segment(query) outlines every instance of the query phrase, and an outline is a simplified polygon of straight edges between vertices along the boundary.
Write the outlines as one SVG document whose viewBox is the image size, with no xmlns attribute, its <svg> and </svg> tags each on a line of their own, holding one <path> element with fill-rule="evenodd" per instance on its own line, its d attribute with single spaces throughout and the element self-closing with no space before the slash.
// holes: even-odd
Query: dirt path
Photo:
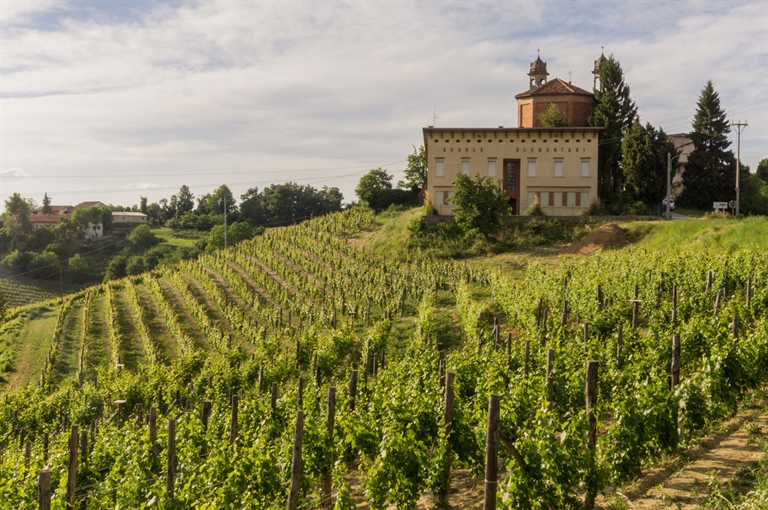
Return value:
<svg viewBox="0 0 768 510">
<path fill-rule="evenodd" d="M 768 438 L 768 412 L 764 409 L 743 411 L 724 424 L 718 433 L 701 440 L 699 444 L 661 466 L 650 470 L 629 487 L 615 492 L 612 497 L 606 498 L 600 508 L 613 508 L 608 500 L 624 500 L 629 509 L 651 510 L 672 508 L 679 509 L 699 509 L 711 490 L 728 485 L 738 490 L 740 481 L 739 476 L 764 455 L 757 438 Z"/>
</svg>

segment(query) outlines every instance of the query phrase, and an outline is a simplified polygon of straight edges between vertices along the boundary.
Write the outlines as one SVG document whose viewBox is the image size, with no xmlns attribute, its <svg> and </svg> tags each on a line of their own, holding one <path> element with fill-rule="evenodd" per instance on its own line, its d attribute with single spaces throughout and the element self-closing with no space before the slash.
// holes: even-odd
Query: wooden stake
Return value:
<svg viewBox="0 0 768 510">
<path fill-rule="evenodd" d="M 296 423 L 294 436 L 292 460 L 290 485 L 287 506 L 287 510 L 296 510 L 298 506 L 299 493 L 300 487 L 300 481 L 302 466 L 302 451 L 304 414 L 302 410 L 298 410 L 296 416 Z"/>
<path fill-rule="evenodd" d="M 31 458 L 31 444 L 32 444 L 31 440 L 27 440 L 25 443 L 25 465 L 24 474 L 25 478 L 28 476 Z"/>
<path fill-rule="evenodd" d="M 76 480 L 78 461 L 78 450 L 79 434 L 77 425 L 72 425 L 70 434 L 68 447 L 69 451 L 67 482 L 67 510 L 73 510 L 75 503 Z"/>
<path fill-rule="evenodd" d="M 230 432 L 229 436 L 229 440 L 232 445 L 236 442 L 238 433 L 238 417 L 239 397 L 236 393 L 232 396 L 231 409 Z"/>
<path fill-rule="evenodd" d="M 732 343 L 734 344 L 738 343 L 739 331 L 739 316 L 735 314 L 734 313 L 732 324 Z"/>
<path fill-rule="evenodd" d="M 555 353 L 554 349 L 549 348 L 547 356 L 546 381 L 547 394 L 549 402 L 554 403 L 554 383 L 552 375 L 554 368 Z"/>
<path fill-rule="evenodd" d="M 39 472 L 38 486 L 39 500 L 39 510 L 51 510 L 51 475 L 49 469 L 44 469 Z"/>
<path fill-rule="evenodd" d="M 617 327 L 617 342 L 616 361 L 616 365 L 618 369 L 622 369 L 622 361 L 623 339 L 623 326 L 620 322 Z"/>
<path fill-rule="evenodd" d="M 672 351 L 671 372 L 670 385 L 672 390 L 679 385 L 681 354 L 680 336 L 677 334 L 672 335 Z"/>
<path fill-rule="evenodd" d="M 445 362 L 444 351 L 438 351 L 438 378 L 440 387 L 445 387 Z"/>
<path fill-rule="evenodd" d="M 303 407 L 303 397 L 304 381 L 303 377 L 299 377 L 298 381 L 297 400 L 297 405 L 299 409 Z"/>
<path fill-rule="evenodd" d="M 530 340 L 526 340 L 524 344 L 524 375 L 527 379 L 529 372 L 529 368 L 530 346 Z"/>
<path fill-rule="evenodd" d="M 449 371 L 446 375 L 444 419 L 444 428 L 446 440 L 445 455 L 446 460 L 444 466 L 444 476 L 445 484 L 440 491 L 440 502 L 443 507 L 447 507 L 448 501 L 448 496 L 450 484 L 450 476 L 452 461 L 452 452 L 450 438 L 453 422 L 454 386 L 455 373 Z"/>
<path fill-rule="evenodd" d="M 207 400 L 202 402 L 201 415 L 201 421 L 204 429 L 208 429 L 208 424 L 211 411 L 211 402 Z"/>
<path fill-rule="evenodd" d="M 598 371 L 599 362 L 594 360 L 587 361 L 587 369 L 585 390 L 586 412 L 589 424 L 587 448 L 590 453 L 590 457 L 589 461 L 590 465 L 586 483 L 585 509 L 593 509 L 598 488 L 595 461 L 595 456 L 597 440 L 597 424 L 595 409 L 597 402 L 597 393 Z"/>
<path fill-rule="evenodd" d="M 500 418 L 500 396 L 491 394 L 489 401 L 489 407 L 487 424 L 486 443 L 485 471 L 484 494 L 484 501 L 483 510 L 496 510 L 496 500 L 498 469 L 499 420 Z"/>
<path fill-rule="evenodd" d="M 167 457 L 166 489 L 171 499 L 173 499 L 174 495 L 175 476 L 176 466 L 176 420 L 170 417 L 168 424 L 168 434 Z"/>
<path fill-rule="evenodd" d="M 354 411 L 355 407 L 355 402 L 357 390 L 357 382 L 358 370 L 352 370 L 350 376 L 348 392 L 349 398 L 348 403 L 348 407 L 350 411 Z"/>
<path fill-rule="evenodd" d="M 336 388 L 332 386 L 328 388 L 327 411 L 327 432 L 326 455 L 329 455 L 332 450 L 334 443 L 335 408 Z M 333 508 L 334 504 L 332 496 L 332 466 L 328 465 L 323 477 L 323 499 L 325 508 Z"/>
<path fill-rule="evenodd" d="M 151 406 L 149 412 L 149 437 L 150 447 L 154 447 L 156 442 L 157 437 L 156 424 L 156 419 L 157 411 L 155 406 Z"/>
</svg>

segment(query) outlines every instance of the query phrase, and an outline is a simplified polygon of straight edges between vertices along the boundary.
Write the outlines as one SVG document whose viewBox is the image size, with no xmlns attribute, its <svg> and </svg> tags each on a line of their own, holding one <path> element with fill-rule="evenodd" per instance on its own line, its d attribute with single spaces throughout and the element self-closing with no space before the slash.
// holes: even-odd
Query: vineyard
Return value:
<svg viewBox="0 0 768 510">
<path fill-rule="evenodd" d="M 414 256 L 401 264 L 358 246 L 355 239 L 376 226 L 371 211 L 354 209 L 287 228 L 270 230 L 256 240 L 168 268 L 90 288 L 62 298 L 11 309 L 0 327 L 0 354 L 9 387 L 0 399 L 0 491 L 3 508 L 357 508 L 414 508 L 424 496 L 449 506 L 452 480 L 459 469 L 475 475 L 486 490 L 486 508 L 590 508 L 605 487 L 630 481 L 644 466 L 684 448 L 689 441 L 736 412 L 740 402 L 768 380 L 768 256 L 758 251 L 660 251 L 635 248 L 564 260 L 556 267 L 529 264 L 523 279 L 511 279 L 501 271 L 475 270 L 463 263 Z M 40 329 L 43 320 L 50 326 L 34 345 L 25 345 L 24 335 Z M 18 356 L 23 347 L 36 355 Z"/>
</svg>

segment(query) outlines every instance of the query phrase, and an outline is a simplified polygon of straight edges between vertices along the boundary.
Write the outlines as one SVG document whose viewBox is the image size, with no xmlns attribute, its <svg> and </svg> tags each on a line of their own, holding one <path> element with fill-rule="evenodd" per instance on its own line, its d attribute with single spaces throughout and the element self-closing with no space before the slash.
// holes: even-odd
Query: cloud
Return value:
<svg viewBox="0 0 768 510">
<path fill-rule="evenodd" d="M 129 190 L 142 190 L 158 188 L 159 184 L 155 182 L 132 182 L 123 186 L 122 189 Z"/>
<path fill-rule="evenodd" d="M 768 3 L 756 2 L 730 3 L 684 2 L 624 3 L 578 2 L 573 5 L 554 2 L 451 3 L 429 2 L 290 2 L 87 3 L 37 4 L 36 10 L 17 9 L 1 50 L 3 79 L 2 167 L 24 168 L 37 175 L 61 176 L 47 181 L 59 191 L 105 193 L 104 202 L 134 203 L 143 189 L 155 201 L 185 183 L 201 194 L 227 183 L 237 195 L 252 186 L 294 180 L 339 186 L 350 201 L 357 180 L 367 169 L 390 163 L 396 181 L 412 146 L 422 144 L 421 127 L 431 124 L 436 110 L 438 126 L 516 126 L 515 94 L 527 89 L 527 72 L 539 46 L 552 77 L 572 78 L 574 84 L 590 89 L 592 66 L 602 47 L 620 60 L 643 119 L 672 132 L 689 131 L 697 97 L 707 79 L 713 79 L 727 113 L 749 118 L 750 124 L 742 137 L 742 159 L 752 165 L 768 150 L 768 105 L 766 73 Z M 5 184 L 3 189 L 43 195 L 40 185 Z M 150 174 L 153 187 L 137 178 L 138 174 Z"/>
<path fill-rule="evenodd" d="M 14 167 L 3 170 L 0 170 L 0 175 L 4 176 L 21 177 L 32 177 L 29 173 L 22 168 Z"/>
</svg>

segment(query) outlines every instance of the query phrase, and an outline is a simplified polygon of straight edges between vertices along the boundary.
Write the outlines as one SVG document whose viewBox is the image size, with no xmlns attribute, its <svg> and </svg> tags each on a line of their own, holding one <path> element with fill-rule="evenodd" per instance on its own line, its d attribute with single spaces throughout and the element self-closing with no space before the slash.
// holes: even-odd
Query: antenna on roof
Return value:
<svg viewBox="0 0 768 510">
<path fill-rule="evenodd" d="M 433 121 L 432 126 L 433 128 L 436 124 L 436 119 L 441 117 L 436 115 L 436 103 L 434 106 L 433 117 Z"/>
<path fill-rule="evenodd" d="M 571 84 L 572 76 L 573 72 L 570 70 L 568 71 L 569 79 L 569 84 Z"/>
</svg>

